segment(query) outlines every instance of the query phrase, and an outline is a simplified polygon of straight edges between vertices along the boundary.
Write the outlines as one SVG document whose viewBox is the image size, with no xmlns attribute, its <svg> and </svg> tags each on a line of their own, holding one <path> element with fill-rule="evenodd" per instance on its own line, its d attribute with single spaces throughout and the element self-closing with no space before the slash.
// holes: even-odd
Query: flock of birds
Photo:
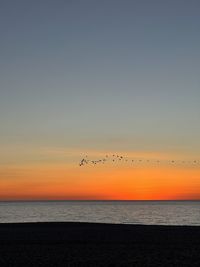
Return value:
<svg viewBox="0 0 200 267">
<path fill-rule="evenodd" d="M 196 164 L 194 165 L 200 164 L 200 161 L 196 160 L 191 161 L 183 160 L 168 160 L 150 159 L 143 159 L 133 158 L 135 159 L 125 157 L 121 155 L 115 154 L 111 155 L 106 155 L 103 158 L 94 160 L 89 159 L 87 155 L 83 158 L 81 160 L 79 163 L 79 165 L 80 167 L 88 164 L 93 165 L 101 164 L 105 164 L 107 162 L 116 163 L 123 162 L 135 164 L 142 163 L 154 163 L 158 164 L 163 162 L 173 164 Z"/>
</svg>

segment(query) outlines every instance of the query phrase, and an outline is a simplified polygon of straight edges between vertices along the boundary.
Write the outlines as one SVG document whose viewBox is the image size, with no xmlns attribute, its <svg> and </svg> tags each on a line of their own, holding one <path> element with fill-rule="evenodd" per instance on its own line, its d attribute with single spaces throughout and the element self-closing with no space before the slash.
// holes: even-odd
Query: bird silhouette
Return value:
<svg viewBox="0 0 200 267">
<path fill-rule="evenodd" d="M 111 162 L 120 162 L 120 164 L 124 162 L 129 162 L 129 159 L 132 163 L 134 162 L 135 164 L 145 162 L 143 163 L 148 162 L 148 163 L 152 162 L 152 163 L 154 162 L 158 164 L 162 162 L 169 163 L 176 164 L 180 163 L 185 164 L 195 164 L 195 165 L 200 163 L 199 160 L 186 161 L 184 160 L 176 160 L 163 161 L 159 159 L 153 159 L 155 160 L 147 159 L 133 159 L 127 158 L 123 155 L 116 154 L 112 154 L 110 159 L 109 161 L 109 156 L 107 153 L 104 157 L 96 159 L 89 159 L 87 154 L 84 158 L 83 157 L 80 161 L 78 165 L 81 167 L 87 165 L 92 164 L 93 166 L 95 165 L 109 163 L 111 159 Z"/>
</svg>

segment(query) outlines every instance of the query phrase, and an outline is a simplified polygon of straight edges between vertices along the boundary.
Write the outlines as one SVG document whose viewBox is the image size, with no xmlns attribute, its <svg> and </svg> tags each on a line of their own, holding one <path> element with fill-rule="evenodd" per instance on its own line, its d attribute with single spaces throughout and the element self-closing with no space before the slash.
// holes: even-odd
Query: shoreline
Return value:
<svg viewBox="0 0 200 267">
<path fill-rule="evenodd" d="M 39 222 L 31 223 L 0 223 L 0 266 L 10 266 L 14 267 L 23 266 L 103 266 L 200 266 L 200 226 L 150 225 L 89 223 L 73 222 Z"/>
</svg>

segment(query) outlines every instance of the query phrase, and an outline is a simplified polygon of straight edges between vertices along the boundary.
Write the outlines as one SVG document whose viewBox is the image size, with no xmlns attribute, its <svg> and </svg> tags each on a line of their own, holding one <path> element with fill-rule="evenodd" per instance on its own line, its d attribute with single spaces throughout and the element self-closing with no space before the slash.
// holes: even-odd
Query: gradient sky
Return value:
<svg viewBox="0 0 200 267">
<path fill-rule="evenodd" d="M 165 1 L 143 0 L 72 0 L 33 0 L 2 0 L 0 4 L 0 163 L 0 199 L 200 199 L 200 165 L 177 165 L 173 167 L 169 164 L 131 166 L 126 164 L 117 166 L 109 165 L 92 168 L 79 168 L 78 163 L 82 156 L 86 154 L 93 158 L 116 152 L 133 157 L 160 159 L 200 160 L 200 104 L 200 2 L 196 0 L 169 0 Z"/>
</svg>

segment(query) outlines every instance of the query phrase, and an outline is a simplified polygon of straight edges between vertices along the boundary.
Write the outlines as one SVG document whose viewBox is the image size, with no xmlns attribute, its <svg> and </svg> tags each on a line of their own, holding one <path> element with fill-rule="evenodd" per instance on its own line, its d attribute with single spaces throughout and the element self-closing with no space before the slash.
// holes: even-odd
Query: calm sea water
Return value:
<svg viewBox="0 0 200 267">
<path fill-rule="evenodd" d="M 68 222 L 66 221 L 87 222 L 114 223 L 142 224 L 173 225 L 200 225 L 200 202 L 196 201 L 120 201 L 48 201 L 44 202 L 0 202 L 0 223 L 11 222 L 38 222 L 57 221 Z"/>
</svg>

